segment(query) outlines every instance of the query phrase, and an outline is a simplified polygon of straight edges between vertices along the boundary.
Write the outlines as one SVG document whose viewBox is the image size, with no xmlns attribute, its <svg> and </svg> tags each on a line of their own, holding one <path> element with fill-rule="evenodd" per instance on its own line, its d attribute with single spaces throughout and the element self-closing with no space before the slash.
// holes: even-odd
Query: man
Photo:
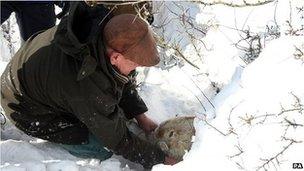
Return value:
<svg viewBox="0 0 304 171">
<path fill-rule="evenodd" d="M 1 1 L 1 24 L 7 20 L 14 11 L 19 28 L 22 43 L 28 39 L 32 35 L 39 31 L 48 29 L 56 25 L 56 18 L 60 19 L 68 12 L 69 6 L 69 2 L 65 1 Z M 56 15 L 54 5 L 55 4 L 63 10 Z"/>
<path fill-rule="evenodd" d="M 159 62 L 155 41 L 146 22 L 134 15 L 128 14 L 119 15 L 110 19 L 102 6 L 88 7 L 84 2 L 77 2 L 71 6 L 70 14 L 62 19 L 60 24 L 46 31 L 31 37 L 21 48 L 12 59 L 1 77 L 1 104 L 5 111 L 6 116 L 20 129 L 29 135 L 60 144 L 72 154 L 82 157 L 94 157 L 103 160 L 109 158 L 113 152 L 130 160 L 141 164 L 146 168 L 150 168 L 156 163 L 175 164 L 175 159 L 166 156 L 156 145 L 138 138 L 129 131 L 126 126 L 127 119 L 135 118 L 143 129 L 147 132 L 151 132 L 157 125 L 144 114 L 147 108 L 135 89 L 134 81 L 131 77 L 133 70 L 138 66 L 153 66 Z"/>
<path fill-rule="evenodd" d="M 56 17 L 55 13 L 54 4 L 53 2 L 41 2 L 37 1 L 33 2 L 24 2 L 6 1 L 2 1 L 1 4 L 1 24 L 5 21 L 10 17 L 11 13 L 15 12 L 16 13 L 16 17 L 19 28 L 22 41 L 26 41 L 30 36 L 37 32 L 41 30 L 45 30 L 54 26 L 56 21 Z"/>
</svg>

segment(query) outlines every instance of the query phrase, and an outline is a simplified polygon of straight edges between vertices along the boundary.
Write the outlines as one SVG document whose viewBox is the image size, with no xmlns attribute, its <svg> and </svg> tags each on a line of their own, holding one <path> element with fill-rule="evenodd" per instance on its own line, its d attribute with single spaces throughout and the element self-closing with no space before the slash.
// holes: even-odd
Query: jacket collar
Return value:
<svg viewBox="0 0 304 171">
<path fill-rule="evenodd" d="M 123 75 L 124 74 L 119 73 L 115 67 L 112 67 L 112 72 L 113 76 L 117 79 L 116 80 L 124 84 L 127 84 L 125 83 L 129 82 L 129 78 L 128 77 Z"/>
<path fill-rule="evenodd" d="M 110 11 L 102 6 L 90 7 L 80 0 L 79 2 L 72 2 L 70 9 L 69 14 L 63 18 L 58 26 L 54 39 L 55 44 L 66 54 L 74 58 L 79 61 L 80 67 L 77 76 L 77 80 L 79 81 L 85 78 L 96 71 L 97 66 L 101 66 L 102 70 L 107 74 L 109 74 L 104 56 L 104 50 L 102 40 L 101 31 L 104 24 L 108 21 L 111 16 L 106 14 Z M 100 21 L 104 21 L 101 24 Z"/>
</svg>

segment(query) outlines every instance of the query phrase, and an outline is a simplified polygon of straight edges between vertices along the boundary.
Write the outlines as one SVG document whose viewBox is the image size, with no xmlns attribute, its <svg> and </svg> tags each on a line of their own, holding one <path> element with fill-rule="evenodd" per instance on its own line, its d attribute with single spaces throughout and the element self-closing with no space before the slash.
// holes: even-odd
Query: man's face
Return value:
<svg viewBox="0 0 304 171">
<path fill-rule="evenodd" d="M 126 76 L 132 71 L 136 69 L 136 67 L 140 66 L 140 65 L 126 58 L 121 54 L 117 52 L 113 51 L 108 51 L 108 56 L 110 59 L 111 64 L 117 68 L 120 72 L 121 73 Z"/>
</svg>

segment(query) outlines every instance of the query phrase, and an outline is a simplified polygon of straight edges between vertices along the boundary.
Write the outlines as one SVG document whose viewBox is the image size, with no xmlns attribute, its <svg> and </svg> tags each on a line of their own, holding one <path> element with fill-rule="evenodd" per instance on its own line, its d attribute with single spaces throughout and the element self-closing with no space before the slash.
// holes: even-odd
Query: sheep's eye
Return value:
<svg viewBox="0 0 304 171">
<path fill-rule="evenodd" d="M 171 131 L 169 134 L 170 139 L 173 135 L 175 133 L 173 132 L 175 131 Z"/>
</svg>

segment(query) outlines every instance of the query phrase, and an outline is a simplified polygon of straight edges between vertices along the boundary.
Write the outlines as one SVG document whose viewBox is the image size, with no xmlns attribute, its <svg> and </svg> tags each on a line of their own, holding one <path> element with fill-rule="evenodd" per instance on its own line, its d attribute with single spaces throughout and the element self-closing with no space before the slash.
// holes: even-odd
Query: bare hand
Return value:
<svg viewBox="0 0 304 171">
<path fill-rule="evenodd" d="M 158 125 L 144 114 L 140 114 L 142 115 L 139 115 L 135 117 L 138 123 L 139 127 L 140 127 L 146 132 L 150 133 L 155 130 L 158 126 Z"/>
</svg>

